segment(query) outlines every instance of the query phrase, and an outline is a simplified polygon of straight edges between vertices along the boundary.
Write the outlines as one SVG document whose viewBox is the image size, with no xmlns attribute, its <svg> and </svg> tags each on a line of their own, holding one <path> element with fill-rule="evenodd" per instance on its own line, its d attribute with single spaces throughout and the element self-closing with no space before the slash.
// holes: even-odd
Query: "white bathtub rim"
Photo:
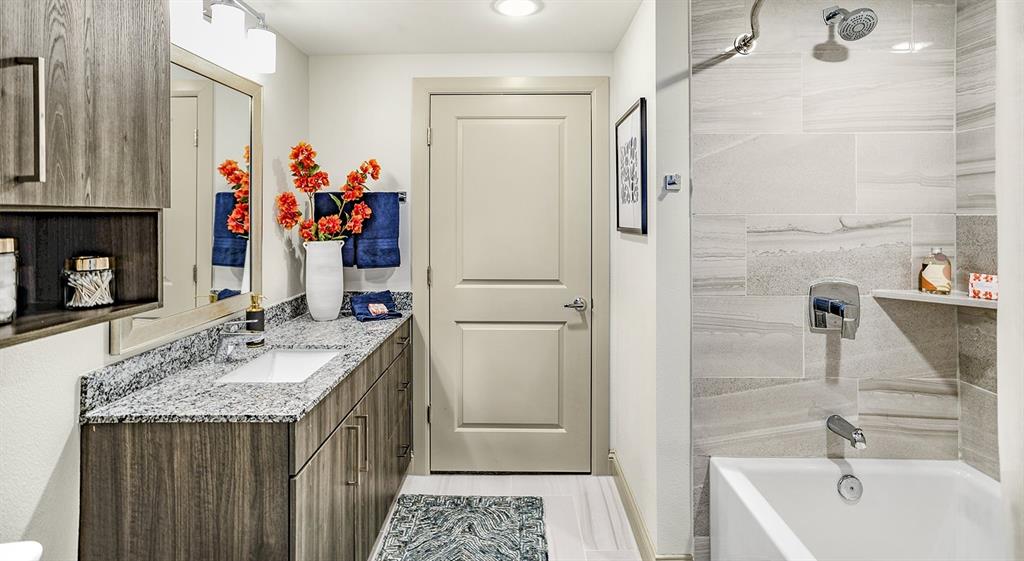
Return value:
<svg viewBox="0 0 1024 561">
<path fill-rule="evenodd" d="M 762 525 L 769 539 L 785 559 L 815 561 L 816 558 L 763 495 L 740 469 L 734 458 L 711 457 L 710 461 L 712 470 L 717 469 L 732 488 L 740 500 Z"/>
</svg>

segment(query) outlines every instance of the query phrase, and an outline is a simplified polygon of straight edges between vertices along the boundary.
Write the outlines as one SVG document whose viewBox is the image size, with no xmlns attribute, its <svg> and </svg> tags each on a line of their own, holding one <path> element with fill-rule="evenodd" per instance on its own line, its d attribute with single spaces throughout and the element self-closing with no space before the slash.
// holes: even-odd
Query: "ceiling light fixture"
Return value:
<svg viewBox="0 0 1024 561">
<path fill-rule="evenodd" d="M 213 39 L 215 43 L 223 46 L 225 60 L 239 59 L 239 63 L 258 73 L 269 74 L 276 72 L 276 35 L 267 28 L 265 14 L 256 10 L 241 0 L 212 0 L 210 8 L 210 20 L 214 35 Z M 247 30 L 246 19 L 247 14 L 256 20 L 256 26 Z"/>
<path fill-rule="evenodd" d="M 541 4 L 539 0 L 496 0 L 493 5 L 494 10 L 503 15 L 513 17 L 522 17 L 531 15 L 537 12 L 541 9 Z"/>
</svg>

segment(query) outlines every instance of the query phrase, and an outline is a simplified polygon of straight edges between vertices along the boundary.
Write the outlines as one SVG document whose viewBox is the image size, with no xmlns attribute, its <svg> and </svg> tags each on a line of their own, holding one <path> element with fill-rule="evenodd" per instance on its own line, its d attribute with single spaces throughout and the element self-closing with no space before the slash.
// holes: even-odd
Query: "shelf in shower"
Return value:
<svg viewBox="0 0 1024 561">
<path fill-rule="evenodd" d="M 925 293 L 915 290 L 872 290 L 870 295 L 876 298 L 923 302 L 968 307 L 998 309 L 998 301 L 972 298 L 964 292 L 954 292 L 948 295 L 941 295 Z"/>
</svg>

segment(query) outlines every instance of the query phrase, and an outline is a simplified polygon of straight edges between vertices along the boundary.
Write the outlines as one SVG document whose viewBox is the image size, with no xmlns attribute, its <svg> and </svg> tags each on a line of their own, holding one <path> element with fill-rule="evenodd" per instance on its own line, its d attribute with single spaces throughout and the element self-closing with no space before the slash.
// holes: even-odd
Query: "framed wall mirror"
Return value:
<svg viewBox="0 0 1024 561">
<path fill-rule="evenodd" d="M 204 328 L 247 308 L 252 292 L 261 292 L 262 217 L 262 86 L 172 44 L 169 102 L 171 107 L 170 170 L 171 206 L 161 213 L 161 308 L 110 323 L 110 352 L 115 355 L 146 349 Z"/>
</svg>

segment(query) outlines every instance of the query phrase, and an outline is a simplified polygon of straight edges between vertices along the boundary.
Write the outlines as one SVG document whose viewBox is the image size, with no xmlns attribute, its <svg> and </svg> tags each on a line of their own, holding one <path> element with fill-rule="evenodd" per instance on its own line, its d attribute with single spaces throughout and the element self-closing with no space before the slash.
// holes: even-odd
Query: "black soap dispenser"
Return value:
<svg viewBox="0 0 1024 561">
<path fill-rule="evenodd" d="M 261 305 L 262 295 L 254 292 L 251 295 L 251 305 L 245 312 L 246 329 L 250 331 L 259 331 L 261 332 L 265 330 L 265 311 Z M 259 340 L 248 342 L 247 346 L 251 348 L 264 346 L 265 340 L 261 338 Z"/>
</svg>

